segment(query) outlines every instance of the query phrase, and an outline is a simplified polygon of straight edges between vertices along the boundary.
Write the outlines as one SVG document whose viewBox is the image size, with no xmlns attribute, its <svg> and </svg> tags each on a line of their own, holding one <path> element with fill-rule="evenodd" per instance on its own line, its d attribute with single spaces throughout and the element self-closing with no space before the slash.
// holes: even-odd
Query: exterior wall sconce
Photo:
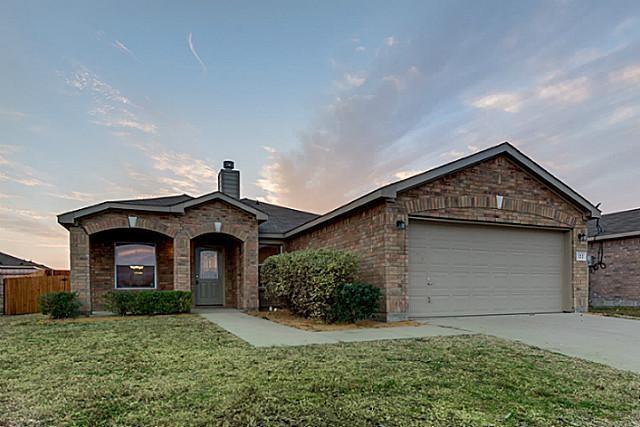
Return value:
<svg viewBox="0 0 640 427">
<path fill-rule="evenodd" d="M 406 224 L 404 220 L 397 220 L 396 223 L 396 229 L 401 230 L 405 230 L 406 228 Z"/>
<path fill-rule="evenodd" d="M 578 240 L 581 242 L 586 242 L 588 239 L 588 237 L 586 233 L 579 233 L 577 236 Z"/>
</svg>

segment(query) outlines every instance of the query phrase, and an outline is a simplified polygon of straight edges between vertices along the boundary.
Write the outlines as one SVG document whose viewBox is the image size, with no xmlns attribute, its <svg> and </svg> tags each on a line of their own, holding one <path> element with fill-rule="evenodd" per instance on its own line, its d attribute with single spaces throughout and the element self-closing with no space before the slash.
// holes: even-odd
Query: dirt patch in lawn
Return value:
<svg viewBox="0 0 640 427">
<path fill-rule="evenodd" d="M 373 320 L 364 320 L 353 323 L 338 323 L 328 324 L 319 320 L 302 318 L 293 314 L 288 310 L 284 309 L 279 309 L 276 311 L 255 311 L 248 314 L 288 326 L 304 330 L 317 332 L 369 328 L 383 328 L 396 327 L 419 326 L 423 324 L 415 321 L 384 322 Z"/>
</svg>

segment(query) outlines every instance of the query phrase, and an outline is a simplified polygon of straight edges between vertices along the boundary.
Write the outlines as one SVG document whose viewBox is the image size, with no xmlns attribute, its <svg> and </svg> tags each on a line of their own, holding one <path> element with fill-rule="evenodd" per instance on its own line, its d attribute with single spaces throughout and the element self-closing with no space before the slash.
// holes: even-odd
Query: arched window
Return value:
<svg viewBox="0 0 640 427">
<path fill-rule="evenodd" d="M 116 243 L 115 248 L 115 289 L 151 289 L 156 288 L 156 249 L 154 244 L 138 243 Z"/>
</svg>

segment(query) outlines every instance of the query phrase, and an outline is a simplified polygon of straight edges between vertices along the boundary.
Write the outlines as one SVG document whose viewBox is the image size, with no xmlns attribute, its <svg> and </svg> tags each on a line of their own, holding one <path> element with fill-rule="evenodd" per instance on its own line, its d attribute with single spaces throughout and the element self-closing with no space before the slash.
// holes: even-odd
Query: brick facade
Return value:
<svg viewBox="0 0 640 427">
<path fill-rule="evenodd" d="M 206 235 L 213 239 L 217 236 L 231 236 L 235 244 L 225 248 L 225 253 L 233 254 L 227 275 L 235 287 L 234 291 L 226 292 L 228 304 L 243 309 L 252 309 L 258 307 L 258 221 L 254 216 L 220 200 L 214 200 L 187 209 L 184 214 L 176 214 L 130 211 L 109 211 L 79 219 L 78 225 L 70 227 L 71 270 L 71 286 L 79 295 L 85 311 L 102 309 L 102 297 L 108 288 L 113 289 L 113 253 L 107 249 L 115 240 L 144 231 L 159 234 L 154 238 L 161 243 L 161 248 L 157 249 L 158 276 L 162 276 L 162 289 L 190 290 L 193 286 L 191 261 L 193 257 L 192 240 Z M 129 216 L 136 217 L 135 228 L 129 228 Z M 119 230 L 117 236 L 105 237 L 112 230 Z"/>
<path fill-rule="evenodd" d="M 156 252 L 156 285 L 159 290 L 174 290 L 173 263 L 173 242 L 171 238 L 160 234 L 143 230 L 110 230 L 99 233 L 90 236 L 90 271 L 91 293 L 91 306 L 94 311 L 104 311 L 104 298 L 107 293 L 114 290 L 115 284 L 114 266 L 115 262 L 115 243 L 137 243 L 141 242 L 154 244 Z"/>
<path fill-rule="evenodd" d="M 590 302 L 592 306 L 640 306 L 640 236 L 618 239 L 602 240 L 604 257 L 603 261 L 608 267 L 589 274 Z M 596 258 L 600 242 L 589 242 L 589 254 Z"/>
<path fill-rule="evenodd" d="M 587 251 L 587 243 L 579 241 L 578 235 L 586 232 L 586 213 L 504 155 L 500 155 L 397 194 L 395 198 L 379 199 L 337 218 L 283 240 L 285 251 L 292 251 L 310 248 L 331 248 L 351 251 L 359 255 L 361 262 L 361 280 L 378 286 L 382 292 L 380 317 L 390 320 L 401 320 L 407 317 L 408 257 L 408 231 L 414 218 L 450 219 L 487 223 L 548 227 L 566 231 L 571 248 L 570 260 L 571 309 L 584 312 L 588 305 L 588 272 L 586 263 L 576 261 L 576 251 Z M 245 309 L 258 308 L 258 221 L 255 216 L 221 200 L 211 201 L 187 208 L 183 214 L 114 210 L 79 218 L 76 225 L 70 226 L 71 266 L 71 287 L 78 292 L 85 310 L 100 309 L 102 294 L 113 287 L 113 240 L 137 233 L 152 233 L 158 246 L 158 264 L 162 258 L 161 289 L 194 289 L 194 251 L 197 244 L 221 246 L 224 255 L 225 305 Z M 135 228 L 129 228 L 129 216 L 136 216 Z M 498 206 L 497 195 L 502 196 L 502 205 Z M 407 227 L 398 227 L 397 222 L 403 222 Z"/>
<path fill-rule="evenodd" d="M 587 264 L 575 261 L 575 250 L 587 251 L 587 243 L 578 241 L 578 234 L 586 232 L 586 223 L 580 210 L 506 157 L 500 156 L 403 192 L 394 200 L 383 201 L 363 208 L 346 216 L 291 238 L 285 246 L 288 251 L 310 248 L 326 247 L 351 250 L 361 257 L 361 280 L 371 283 L 381 288 L 383 296 L 381 314 L 388 320 L 405 319 L 408 306 L 406 295 L 408 283 L 408 250 L 407 231 L 396 228 L 397 221 L 402 221 L 410 227 L 409 216 L 442 218 L 482 222 L 565 228 L 571 235 L 571 282 L 573 308 L 578 311 L 586 311 L 588 301 Z M 503 195 L 503 206 L 498 210 L 496 194 Z"/>
</svg>

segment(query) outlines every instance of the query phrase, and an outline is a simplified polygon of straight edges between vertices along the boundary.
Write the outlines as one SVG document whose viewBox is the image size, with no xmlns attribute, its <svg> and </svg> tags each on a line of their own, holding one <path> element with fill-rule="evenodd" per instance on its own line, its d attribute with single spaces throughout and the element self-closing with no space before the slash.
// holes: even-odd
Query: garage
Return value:
<svg viewBox="0 0 640 427">
<path fill-rule="evenodd" d="M 571 308 L 569 279 L 570 269 L 568 255 L 569 232 L 561 230 L 498 225 L 487 225 L 413 219 L 408 226 L 409 260 L 408 312 L 410 317 L 477 315 L 559 312 Z"/>
</svg>

